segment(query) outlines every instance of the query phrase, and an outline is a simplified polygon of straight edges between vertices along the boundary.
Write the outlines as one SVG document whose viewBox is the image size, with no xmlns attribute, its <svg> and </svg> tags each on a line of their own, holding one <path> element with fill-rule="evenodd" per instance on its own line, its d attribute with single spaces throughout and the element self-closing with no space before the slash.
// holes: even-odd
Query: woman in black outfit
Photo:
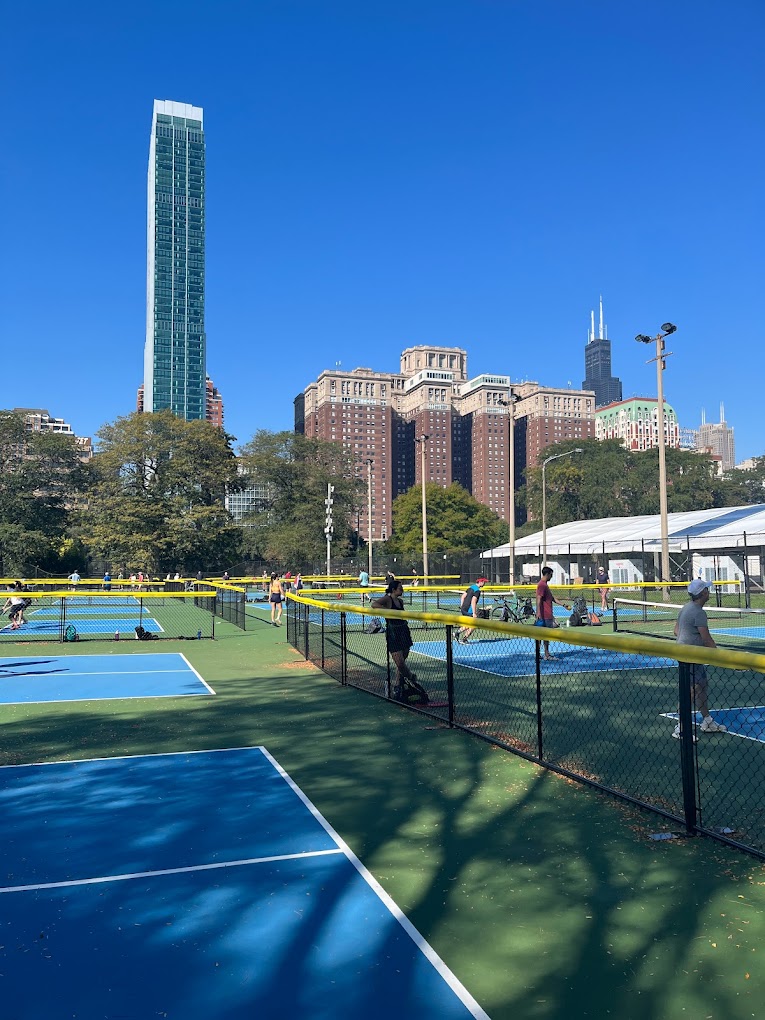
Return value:
<svg viewBox="0 0 765 1020">
<path fill-rule="evenodd" d="M 405 680 L 416 685 L 416 674 L 411 672 L 406 661 L 413 642 L 407 620 L 387 618 L 386 623 L 386 644 L 388 652 L 396 667 L 397 673 L 394 697 L 401 700 L 406 685 Z M 385 594 L 372 602 L 372 607 L 400 611 L 404 610 L 403 587 L 400 581 L 394 579 L 388 584 Z M 417 685 L 418 690 L 423 690 Z"/>
</svg>

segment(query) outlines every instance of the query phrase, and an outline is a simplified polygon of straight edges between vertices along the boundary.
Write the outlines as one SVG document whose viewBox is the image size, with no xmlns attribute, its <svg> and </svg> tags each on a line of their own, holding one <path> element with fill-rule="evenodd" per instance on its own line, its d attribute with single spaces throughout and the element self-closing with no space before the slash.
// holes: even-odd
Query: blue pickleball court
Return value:
<svg viewBox="0 0 765 1020">
<path fill-rule="evenodd" d="M 4 924 L 0 953 L 4 1011 L 15 1020 L 60 1016 L 163 1016 L 197 1020 L 359 1020 L 462 1020 L 487 1016 L 284 771 L 262 747 L 0 768 L 0 801 L 3 805 L 4 837 L 0 851 L 0 900 Z"/>
<path fill-rule="evenodd" d="M 0 658 L 0 704 L 8 704 L 199 695 L 214 695 L 213 690 L 182 654 L 178 653 L 89 654 L 85 655 L 37 655 Z"/>
</svg>

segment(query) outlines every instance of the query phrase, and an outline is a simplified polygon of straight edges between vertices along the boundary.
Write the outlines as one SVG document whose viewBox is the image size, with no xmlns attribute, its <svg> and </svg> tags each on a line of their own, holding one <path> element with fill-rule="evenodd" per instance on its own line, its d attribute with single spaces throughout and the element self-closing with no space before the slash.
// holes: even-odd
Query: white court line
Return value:
<svg viewBox="0 0 765 1020">
<path fill-rule="evenodd" d="M 182 658 L 191 672 L 196 675 L 199 680 L 212 694 L 216 693 L 207 683 L 201 675 L 189 661 L 184 653 L 176 653 Z"/>
<path fill-rule="evenodd" d="M 34 676 L 52 676 L 68 678 L 90 676 L 96 677 L 110 675 L 126 675 L 130 676 L 143 675 L 149 675 L 165 673 L 175 673 L 182 674 L 185 672 L 180 669 L 168 669 L 166 670 L 136 670 L 114 671 L 69 672 L 61 672 L 48 674 L 33 673 L 21 675 Z M 191 671 L 196 674 L 199 679 L 203 680 L 193 668 Z M 0 671 L 4 668 L 0 662 Z M 0 672 L 0 679 L 2 675 Z"/>
<path fill-rule="evenodd" d="M 0 887 L 0 894 L 76 887 L 145 878 L 200 872 L 228 868 L 281 861 L 342 854 L 342 849 L 328 849 L 330 850 L 313 851 L 265 857 L 176 868 L 74 880 L 9 887 Z"/>
<path fill-rule="evenodd" d="M 761 743 L 765 743 L 765 737 L 756 737 L 736 732 L 728 728 L 725 732 L 719 735 L 725 736 L 729 736 Z M 765 710 L 765 706 L 749 706 L 731 709 L 712 709 L 711 712 L 725 712 L 748 711 L 754 709 Z M 659 715 L 676 723 L 679 719 L 678 713 L 663 712 Z M 695 723 L 694 728 L 700 728 L 700 723 Z"/>
<path fill-rule="evenodd" d="M 449 987 L 477 1020 L 490 1020 L 489 1016 L 456 977 L 363 864 L 286 772 L 263 746 L 257 746 L 172 752 L 163 752 L 141 755 L 129 755 L 88 759 L 72 759 L 22 765 L 3 765 L 0 769 L 15 768 L 32 768 L 61 764 L 138 759 L 152 757 L 176 757 L 182 755 L 197 754 L 226 753 L 230 751 L 257 750 L 263 755 L 291 788 L 352 864 L 362 878 L 372 889 Z M 306 856 L 317 856 L 337 853 L 336 850 L 314 852 Z M 202 870 L 225 865 L 205 865 L 188 870 Z M 85 880 L 97 883 L 108 879 Z M 169 874 L 174 873 L 170 871 L 147 874 Z M 83 883 L 59 883 L 60 886 Z M 256 858 L 253 862 L 233 862 L 242 864 L 258 862 Z M 20 888 L 46 888 L 46 886 Z"/>
<path fill-rule="evenodd" d="M 433 948 L 425 939 L 360 860 L 264 746 L 259 749 L 347 857 L 359 874 L 386 907 L 441 977 L 459 999 L 477 1020 L 490 1020 L 489 1016 L 456 977 Z"/>
</svg>

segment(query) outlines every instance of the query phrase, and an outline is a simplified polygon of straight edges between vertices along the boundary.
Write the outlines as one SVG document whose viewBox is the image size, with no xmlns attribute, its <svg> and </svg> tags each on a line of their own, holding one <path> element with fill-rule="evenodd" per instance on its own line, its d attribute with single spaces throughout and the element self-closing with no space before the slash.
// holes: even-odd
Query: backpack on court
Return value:
<svg viewBox="0 0 765 1020">
<path fill-rule="evenodd" d="M 74 625 L 71 624 L 66 627 L 64 634 L 64 642 L 74 642 L 79 641 L 79 636 L 76 629 Z"/>
<path fill-rule="evenodd" d="M 572 611 L 569 620 L 569 626 L 577 626 L 588 625 L 590 622 L 589 614 L 585 598 L 582 595 L 574 599 L 572 603 Z"/>
<path fill-rule="evenodd" d="M 156 635 L 152 633 L 147 631 L 143 626 L 139 625 L 135 627 L 135 633 L 136 639 L 141 640 L 152 640 L 156 639 Z"/>
<path fill-rule="evenodd" d="M 364 628 L 365 633 L 370 634 L 380 633 L 384 630 L 383 621 L 379 618 L 373 618 Z"/>
<path fill-rule="evenodd" d="M 424 688 L 418 683 L 414 674 L 409 677 L 400 677 L 397 685 L 394 689 L 393 696 L 395 700 L 405 704 L 416 705 L 427 705 L 429 701 L 428 695 Z"/>
</svg>

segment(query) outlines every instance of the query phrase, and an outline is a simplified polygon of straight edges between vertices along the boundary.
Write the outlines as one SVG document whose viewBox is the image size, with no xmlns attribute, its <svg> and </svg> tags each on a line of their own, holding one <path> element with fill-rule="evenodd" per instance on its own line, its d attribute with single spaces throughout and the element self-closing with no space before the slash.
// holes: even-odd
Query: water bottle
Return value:
<svg viewBox="0 0 765 1020">
<path fill-rule="evenodd" d="M 199 629 L 197 635 L 197 639 L 201 639 L 202 637 L 202 633 L 201 629 Z"/>
<path fill-rule="evenodd" d="M 114 640 L 116 641 L 120 640 L 120 634 L 119 630 L 116 630 L 114 636 Z"/>
</svg>

